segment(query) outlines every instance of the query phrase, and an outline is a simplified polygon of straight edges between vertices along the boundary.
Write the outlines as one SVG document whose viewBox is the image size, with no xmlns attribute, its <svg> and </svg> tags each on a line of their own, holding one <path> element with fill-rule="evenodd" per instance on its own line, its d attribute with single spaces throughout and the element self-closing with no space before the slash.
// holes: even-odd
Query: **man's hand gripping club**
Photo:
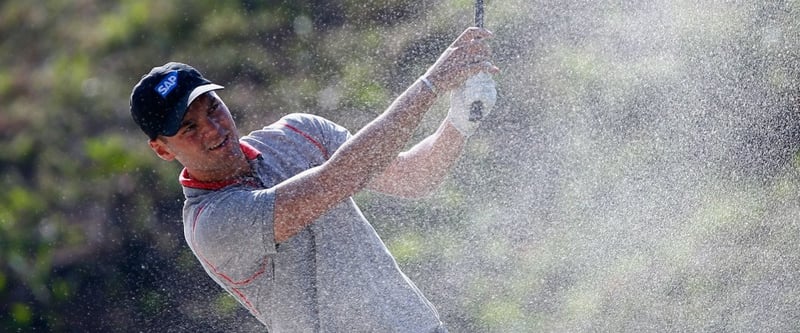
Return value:
<svg viewBox="0 0 800 333">
<path fill-rule="evenodd" d="M 436 93 L 437 88 L 447 91 L 452 89 L 450 97 L 450 107 L 447 118 L 460 133 L 466 137 L 470 136 L 476 131 L 480 120 L 492 110 L 496 101 L 496 90 L 495 83 L 490 74 L 498 73 L 499 69 L 490 62 L 491 56 L 491 50 L 485 41 L 493 36 L 490 32 L 482 28 L 468 28 L 459 38 L 428 71 L 421 79 Z M 452 53 L 458 53 L 462 61 L 458 64 L 462 70 L 452 71 L 447 64 L 454 67 L 455 63 L 446 64 L 441 62 Z M 475 104 L 480 105 L 482 117 L 475 117 L 473 109 Z"/>
</svg>

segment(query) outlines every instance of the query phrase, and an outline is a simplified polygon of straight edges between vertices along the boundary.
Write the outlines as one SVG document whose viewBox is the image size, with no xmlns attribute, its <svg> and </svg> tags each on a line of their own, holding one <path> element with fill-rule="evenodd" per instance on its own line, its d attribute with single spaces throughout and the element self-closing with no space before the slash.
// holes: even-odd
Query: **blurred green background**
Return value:
<svg viewBox="0 0 800 333">
<path fill-rule="evenodd" d="M 611 1 L 487 0 L 486 26 L 497 35 L 492 42 L 498 67 L 498 105 L 471 141 L 448 181 L 431 198 L 403 200 L 365 192 L 355 197 L 405 271 L 429 297 L 452 332 L 796 331 L 800 325 L 800 112 L 800 1 Z M 151 68 L 172 60 L 190 63 L 226 89 L 220 93 L 244 132 L 264 126 L 292 111 L 322 115 L 355 131 L 378 114 L 426 69 L 472 19 L 472 2 L 463 0 L 135 1 L 11 1 L 0 1 L 0 235 L 0 331 L 13 332 L 253 332 L 265 329 L 209 279 L 184 243 L 180 218 L 182 195 L 177 181 L 178 165 L 158 160 L 129 116 L 128 99 L 132 86 Z M 446 98 L 441 98 L 419 130 L 419 138 L 433 131 L 446 112 Z"/>
</svg>

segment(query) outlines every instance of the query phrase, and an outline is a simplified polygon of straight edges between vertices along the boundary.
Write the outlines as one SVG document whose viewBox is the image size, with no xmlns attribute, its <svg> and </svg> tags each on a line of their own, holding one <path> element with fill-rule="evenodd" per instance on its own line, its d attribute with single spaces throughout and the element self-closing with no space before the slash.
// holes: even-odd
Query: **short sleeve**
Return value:
<svg viewBox="0 0 800 333">
<path fill-rule="evenodd" d="M 243 283 L 262 272 L 269 256 L 276 253 L 273 222 L 274 202 L 274 189 L 253 190 L 231 189 L 214 193 L 204 200 L 195 208 L 186 232 L 186 238 L 196 255 L 210 272 L 232 284 Z"/>
<path fill-rule="evenodd" d="M 294 113 L 285 116 L 280 120 L 284 123 L 291 126 L 303 134 L 308 135 L 309 139 L 317 141 L 329 156 L 331 155 L 343 144 L 351 137 L 351 133 L 345 128 L 325 118 L 319 116 L 308 114 Z"/>
</svg>

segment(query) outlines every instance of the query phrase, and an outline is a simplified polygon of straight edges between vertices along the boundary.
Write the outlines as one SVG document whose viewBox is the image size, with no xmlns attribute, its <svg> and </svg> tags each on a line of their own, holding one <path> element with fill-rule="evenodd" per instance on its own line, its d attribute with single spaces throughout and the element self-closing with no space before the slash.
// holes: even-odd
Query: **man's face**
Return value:
<svg viewBox="0 0 800 333">
<path fill-rule="evenodd" d="M 215 178 L 214 175 L 225 174 L 229 173 L 231 168 L 241 164 L 236 162 L 244 159 L 244 155 L 241 150 L 238 141 L 239 137 L 236 126 L 228 109 L 221 99 L 213 92 L 203 94 L 191 103 L 176 135 L 169 137 L 160 136 L 159 138 L 150 141 L 150 147 L 164 160 L 177 160 L 195 177 L 199 179 L 206 178 Z"/>
</svg>

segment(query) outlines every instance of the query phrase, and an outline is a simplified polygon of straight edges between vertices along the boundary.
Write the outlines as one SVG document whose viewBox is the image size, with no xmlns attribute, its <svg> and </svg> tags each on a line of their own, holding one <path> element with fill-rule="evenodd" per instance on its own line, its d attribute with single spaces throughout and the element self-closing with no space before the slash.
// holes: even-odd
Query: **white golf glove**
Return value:
<svg viewBox="0 0 800 333">
<path fill-rule="evenodd" d="M 489 114 L 495 105 L 496 99 L 496 86 L 494 81 L 489 73 L 481 72 L 465 80 L 464 84 L 451 92 L 450 101 L 450 106 L 447 117 L 454 126 L 460 133 L 466 137 L 470 136 L 475 132 L 479 125 L 481 119 Z"/>
</svg>

